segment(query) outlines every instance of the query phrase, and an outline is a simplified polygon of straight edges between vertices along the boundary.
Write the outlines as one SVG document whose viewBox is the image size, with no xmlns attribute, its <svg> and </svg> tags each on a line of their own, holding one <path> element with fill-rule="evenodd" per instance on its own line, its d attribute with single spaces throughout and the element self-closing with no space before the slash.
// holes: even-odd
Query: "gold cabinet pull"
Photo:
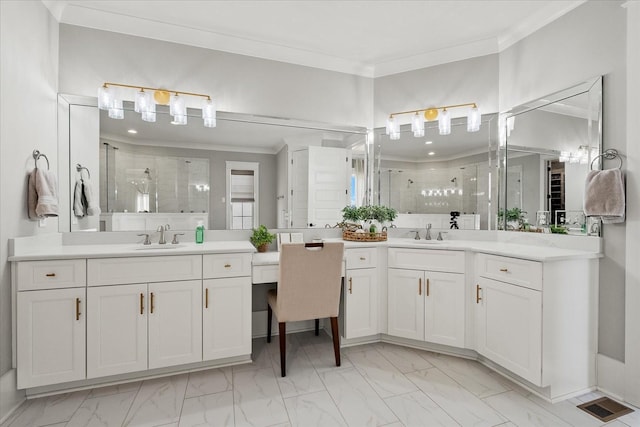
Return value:
<svg viewBox="0 0 640 427">
<path fill-rule="evenodd" d="M 352 294 L 352 279 L 350 276 L 349 281 L 349 294 Z"/>
<path fill-rule="evenodd" d="M 48 273 L 47 272 L 46 277 L 54 277 L 57 275 L 54 273 Z"/>
<path fill-rule="evenodd" d="M 422 295 L 422 280 L 423 279 L 419 278 L 419 295 Z"/>
<path fill-rule="evenodd" d="M 205 308 L 208 308 L 208 303 L 209 295 L 208 288 L 205 288 Z"/>
<path fill-rule="evenodd" d="M 478 283 L 476 286 L 476 303 L 479 304 L 479 302 L 483 299 L 480 296 L 480 292 L 482 288 L 481 288 Z"/>
<path fill-rule="evenodd" d="M 508 272 L 508 269 L 506 268 L 500 268 L 499 271 L 504 272 Z"/>
<path fill-rule="evenodd" d="M 426 296 L 428 297 L 430 294 L 430 280 L 428 277 L 426 280 Z"/>
<path fill-rule="evenodd" d="M 76 305 L 75 303 L 76 309 L 76 319 L 77 321 L 80 320 L 80 316 L 81 314 L 80 309 L 80 305 L 81 301 L 80 298 L 76 298 Z"/>
<path fill-rule="evenodd" d="M 359 258 L 361 261 L 365 261 L 366 259 L 366 257 L 361 257 Z"/>
<path fill-rule="evenodd" d="M 150 294 L 150 313 L 153 314 L 154 310 L 154 294 L 152 291 Z"/>
<path fill-rule="evenodd" d="M 140 293 L 140 313 L 141 315 L 144 314 L 144 294 L 142 293 Z"/>
<path fill-rule="evenodd" d="M 231 264 L 228 264 L 228 263 L 224 265 L 224 268 L 230 268 L 231 266 Z"/>
</svg>

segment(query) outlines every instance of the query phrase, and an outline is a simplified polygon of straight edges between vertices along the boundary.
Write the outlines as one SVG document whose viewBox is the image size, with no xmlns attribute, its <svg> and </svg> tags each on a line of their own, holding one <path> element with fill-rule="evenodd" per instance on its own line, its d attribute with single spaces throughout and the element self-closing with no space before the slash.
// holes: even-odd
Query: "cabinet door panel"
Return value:
<svg viewBox="0 0 640 427">
<path fill-rule="evenodd" d="M 378 320 L 377 269 L 370 269 L 347 270 L 345 280 L 345 338 L 353 338 L 374 335 L 378 333 Z"/>
<path fill-rule="evenodd" d="M 148 307 L 147 284 L 137 284 L 135 285 L 126 285 L 91 287 L 87 291 L 88 308 L 87 329 L 87 378 L 92 378 L 138 371 L 147 370 L 147 313 Z"/>
<path fill-rule="evenodd" d="M 18 389 L 85 379 L 85 332 L 86 324 L 84 312 L 85 300 L 85 288 L 51 290 L 18 292 L 17 297 L 17 357 L 19 361 L 17 371 Z"/>
<path fill-rule="evenodd" d="M 479 283 L 481 300 L 477 305 L 478 326 L 477 351 L 502 366 L 536 385 L 541 385 L 541 373 L 542 369 L 541 358 L 542 347 L 541 318 L 542 311 L 541 298 L 541 292 L 488 279 L 480 278 Z"/>
<path fill-rule="evenodd" d="M 465 291 L 464 274 L 431 272 L 426 272 L 425 277 L 427 282 L 425 286 L 425 341 L 457 347 L 464 347 L 465 325 Z"/>
<path fill-rule="evenodd" d="M 150 304 L 148 319 L 149 347 L 149 369 L 155 368 L 202 361 L 202 308 L 201 304 L 202 284 L 200 280 L 187 281 L 150 283 L 148 288 Z"/>
<path fill-rule="evenodd" d="M 424 340 L 424 308 L 424 296 L 425 290 L 424 275 L 423 271 L 396 269 L 388 269 L 388 331 L 389 335 L 419 340 Z"/>
<path fill-rule="evenodd" d="M 251 282 L 249 277 L 235 278 L 211 279 L 203 281 L 203 360 L 210 360 L 227 357 L 251 354 Z"/>
</svg>

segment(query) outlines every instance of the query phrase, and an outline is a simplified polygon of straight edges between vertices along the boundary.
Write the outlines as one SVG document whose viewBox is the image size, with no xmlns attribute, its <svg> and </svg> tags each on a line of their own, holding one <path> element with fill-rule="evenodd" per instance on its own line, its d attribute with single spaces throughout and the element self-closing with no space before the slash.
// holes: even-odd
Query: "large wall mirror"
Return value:
<svg viewBox="0 0 640 427">
<path fill-rule="evenodd" d="M 482 120 L 480 130 L 476 132 L 467 132 L 467 118 L 453 118 L 450 135 L 440 135 L 437 121 L 425 123 L 425 136 L 416 138 L 411 131 L 410 125 L 401 125 L 400 139 L 392 141 L 383 128 L 375 129 L 376 164 L 378 171 L 376 178 L 377 202 L 395 208 L 399 213 L 395 226 L 422 229 L 429 223 L 434 228 L 482 229 L 486 230 L 492 227 L 491 195 L 497 187 L 491 172 L 495 167 L 495 148 L 497 144 L 497 114 L 484 114 Z"/>
<path fill-rule="evenodd" d="M 585 178 L 590 168 L 601 168 L 597 157 L 602 151 L 602 78 L 598 77 L 567 89 L 521 105 L 504 114 L 504 133 L 499 155 L 502 160 L 500 172 L 500 196 L 498 214 L 498 222 L 502 229 L 523 231 L 550 232 L 578 235 L 599 235 L 599 224 L 590 224 L 583 211 L 583 201 Z"/>
<path fill-rule="evenodd" d="M 363 128 L 218 111 L 216 128 L 204 128 L 199 110 L 189 111 L 188 125 L 170 124 L 171 116 L 159 105 L 156 123 L 143 122 L 130 103 L 124 102 L 124 119 L 110 119 L 106 111 L 98 110 L 95 98 L 69 95 L 59 95 L 59 147 L 60 171 L 69 170 L 69 174 L 60 173 L 61 222 L 59 231 L 153 231 L 158 225 L 169 224 L 173 230 L 191 230 L 201 220 L 208 229 L 250 229 L 262 223 L 270 228 L 301 228 L 334 225 L 342 218 L 341 209 L 348 204 L 363 204 L 367 193 L 367 131 Z M 84 200 L 85 209 L 78 202 L 78 185 L 89 187 L 89 200 Z"/>
</svg>

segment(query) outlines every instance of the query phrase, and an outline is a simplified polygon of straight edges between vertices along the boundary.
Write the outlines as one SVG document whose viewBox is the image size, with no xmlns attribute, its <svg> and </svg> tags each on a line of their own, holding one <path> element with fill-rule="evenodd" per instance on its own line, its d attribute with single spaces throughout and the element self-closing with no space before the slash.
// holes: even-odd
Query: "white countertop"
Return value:
<svg viewBox="0 0 640 427">
<path fill-rule="evenodd" d="M 86 258 L 98 258 L 175 255 L 191 255 L 219 253 L 253 253 L 253 265 L 274 265 L 279 263 L 279 252 L 257 253 L 254 247 L 247 241 L 213 241 L 201 244 L 187 243 L 159 245 L 155 243 L 149 246 L 144 246 L 139 243 L 116 244 L 66 245 L 30 245 L 17 253 L 9 257 L 9 261 Z M 395 247 L 437 250 L 451 250 L 477 252 L 540 261 L 555 261 L 573 259 L 599 258 L 603 255 L 596 251 L 561 248 L 557 247 L 481 240 L 416 240 L 409 238 L 392 238 L 383 242 L 351 242 L 336 238 L 325 241 L 344 241 L 345 248 L 368 247 Z"/>
<path fill-rule="evenodd" d="M 252 253 L 257 251 L 249 241 L 214 241 L 200 244 L 190 243 L 182 243 L 175 245 L 168 243 L 164 245 L 154 244 L 146 246 L 139 243 L 121 244 L 68 245 L 54 245 L 32 246 L 8 258 L 9 261 L 22 261 L 56 259 L 91 258 L 104 258 L 150 256 L 193 255 L 221 253 Z"/>
</svg>

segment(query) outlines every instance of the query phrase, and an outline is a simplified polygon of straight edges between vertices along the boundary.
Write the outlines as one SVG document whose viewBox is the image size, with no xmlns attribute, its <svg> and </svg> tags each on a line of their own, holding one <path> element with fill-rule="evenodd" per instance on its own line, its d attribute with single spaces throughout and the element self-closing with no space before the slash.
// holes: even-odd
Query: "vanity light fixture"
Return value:
<svg viewBox="0 0 640 427">
<path fill-rule="evenodd" d="M 142 121 L 156 122 L 156 104 L 169 105 L 173 125 L 187 125 L 187 110 L 185 96 L 190 96 L 204 98 L 201 106 L 204 126 L 211 128 L 216 127 L 216 106 L 210 95 L 195 93 L 115 83 L 106 82 L 98 89 L 98 107 L 103 110 L 108 110 L 109 118 L 124 119 L 123 101 L 116 93 L 116 88 L 137 89 L 134 98 L 134 110 L 141 114 Z"/>
<path fill-rule="evenodd" d="M 451 117 L 449 109 L 454 108 L 469 107 L 467 119 L 467 132 L 474 132 L 479 131 L 481 123 L 481 115 L 476 103 L 460 104 L 406 111 L 391 113 L 387 121 L 386 129 L 386 133 L 392 141 L 400 138 L 400 125 L 397 116 L 405 114 L 412 114 L 411 123 L 411 129 L 415 137 L 420 137 L 424 136 L 424 122 L 438 119 L 439 135 L 447 135 L 451 133 Z"/>
<path fill-rule="evenodd" d="M 587 164 L 590 160 L 595 158 L 598 154 L 598 149 L 594 147 L 590 147 L 585 145 L 580 145 L 576 152 L 561 151 L 558 161 L 575 164 L 577 163 L 582 164 Z"/>
</svg>

